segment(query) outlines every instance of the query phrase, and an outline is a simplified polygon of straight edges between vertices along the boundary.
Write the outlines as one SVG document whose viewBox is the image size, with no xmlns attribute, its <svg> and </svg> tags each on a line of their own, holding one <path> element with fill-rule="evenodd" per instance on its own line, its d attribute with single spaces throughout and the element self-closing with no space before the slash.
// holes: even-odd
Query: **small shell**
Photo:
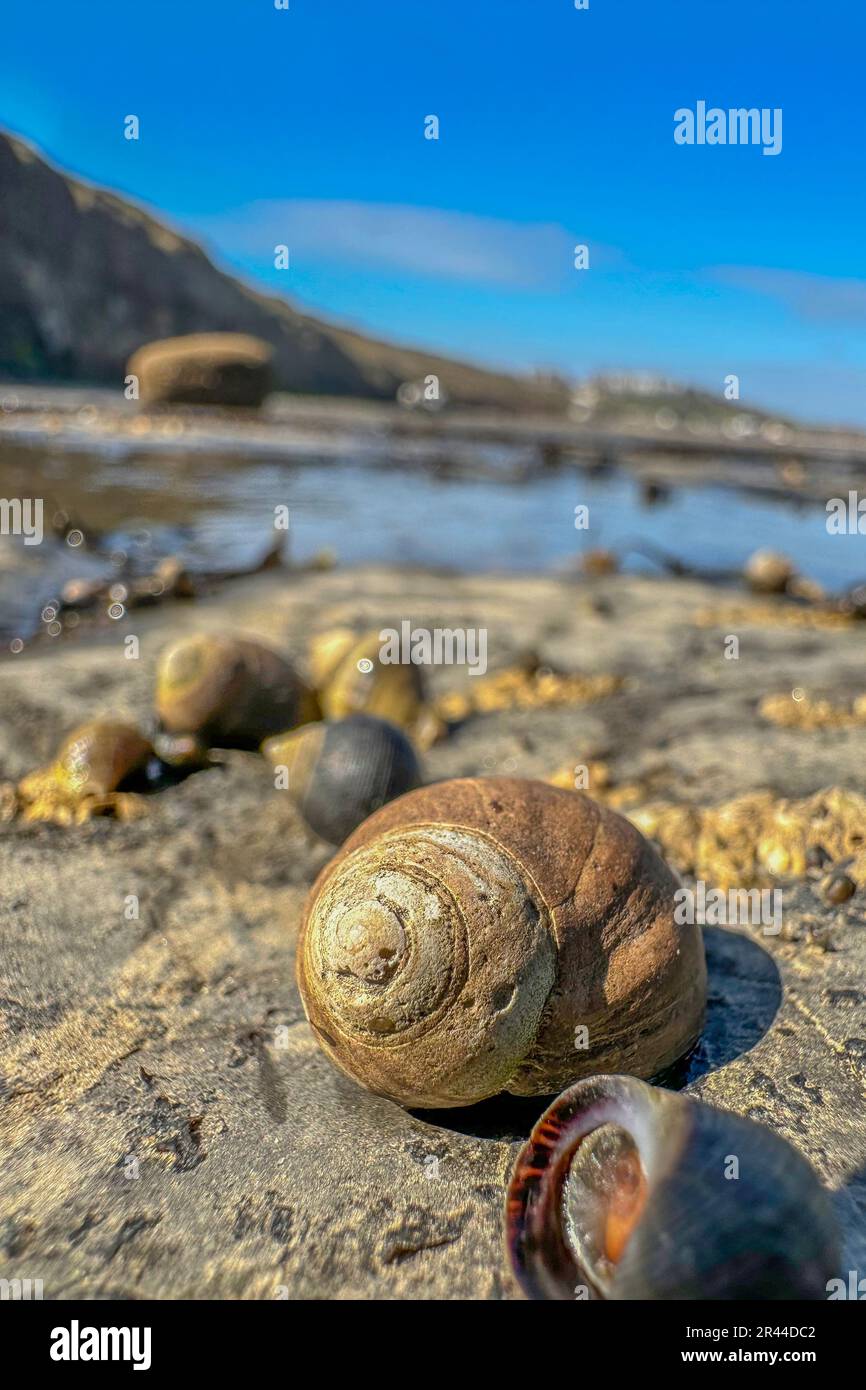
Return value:
<svg viewBox="0 0 866 1390">
<path fill-rule="evenodd" d="M 323 683 L 320 693 L 322 711 L 327 719 L 338 720 L 356 713 L 364 713 L 387 720 L 401 728 L 411 729 L 418 719 L 425 704 L 425 689 L 420 667 L 412 663 L 385 664 L 380 661 L 381 642 L 378 632 L 369 632 L 347 648 L 343 634 L 334 634 L 332 654 L 343 648 L 341 654 Z M 320 666 L 327 662 L 327 649 L 320 638 L 319 653 Z"/>
<path fill-rule="evenodd" d="M 857 889 L 857 883 L 847 874 L 841 870 L 837 870 L 826 877 L 821 886 L 822 895 L 826 903 L 833 905 L 839 905 L 847 901 L 853 896 Z"/>
<path fill-rule="evenodd" d="M 859 619 L 866 618 L 866 584 L 858 584 L 849 590 L 841 599 L 840 606 L 843 612 Z"/>
<path fill-rule="evenodd" d="M 158 727 L 154 734 L 154 749 L 161 764 L 180 773 L 184 773 L 203 769 L 214 765 L 209 750 L 209 741 L 196 734 L 169 734 Z"/>
<path fill-rule="evenodd" d="M 178 557 L 169 555 L 161 559 L 157 564 L 148 582 L 151 592 L 157 596 L 164 594 L 179 598 L 191 598 L 195 596 L 195 587 L 191 575 Z"/>
<path fill-rule="evenodd" d="M 328 681 L 342 660 L 357 642 L 356 634 L 349 628 L 335 628 L 314 636 L 309 643 L 307 662 L 313 683 L 318 688 L 322 688 Z"/>
<path fill-rule="evenodd" d="M 204 746 L 257 748 L 263 739 L 319 717 L 316 698 L 287 661 L 269 649 L 249 640 L 201 635 L 179 641 L 161 655 L 157 676 L 156 711 L 164 731 L 171 735 L 196 735 Z"/>
<path fill-rule="evenodd" d="M 631 824 L 582 795 L 523 779 L 479 778 L 438 783 L 409 793 L 379 810 L 359 827 L 319 877 L 309 896 L 297 954 L 298 982 L 307 1015 L 328 1055 L 357 1081 L 410 1107 L 444 1107 L 470 1104 L 506 1090 L 518 1095 L 549 1094 L 581 1076 L 606 1069 L 654 1076 L 678 1061 L 697 1041 L 702 1026 L 706 980 L 700 929 L 674 923 L 675 879 Z"/>
<path fill-rule="evenodd" d="M 407 737 L 391 723 L 364 715 L 357 715 L 336 723 L 310 723 L 295 731 L 266 741 L 261 750 L 274 767 L 286 766 L 288 773 L 288 790 L 306 823 L 330 844 L 340 845 L 364 819 L 384 804 L 421 784 L 421 773 L 413 747 Z"/>
<path fill-rule="evenodd" d="M 785 592 L 796 573 L 794 565 L 788 557 L 783 554 L 769 550 L 760 550 L 753 553 L 747 561 L 744 570 L 744 576 L 753 592 L 780 594 Z"/>
<path fill-rule="evenodd" d="M 539 1120 L 515 1164 L 506 1203 L 506 1241 L 512 1268 L 525 1293 L 535 1299 L 822 1299 L 839 1263 L 837 1235 L 828 1198 L 807 1161 L 783 1139 L 762 1125 L 679 1094 L 653 1088 L 630 1076 L 600 1076 L 583 1080 L 561 1095 Z"/>
<path fill-rule="evenodd" d="M 122 816 L 131 815 L 134 801 L 115 793 L 129 777 L 143 769 L 153 752 L 151 744 L 134 725 L 112 720 L 94 720 L 79 726 L 63 742 L 53 763 L 26 776 L 19 785 L 19 793 L 25 805 L 24 818 L 28 820 L 53 820 L 63 824 L 83 820 L 96 812 L 113 810 Z"/>
</svg>

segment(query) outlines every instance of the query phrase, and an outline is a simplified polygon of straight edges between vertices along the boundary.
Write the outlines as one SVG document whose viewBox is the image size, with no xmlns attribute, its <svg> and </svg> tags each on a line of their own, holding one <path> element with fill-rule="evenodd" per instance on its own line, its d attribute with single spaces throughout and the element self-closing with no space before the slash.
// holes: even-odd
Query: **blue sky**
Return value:
<svg viewBox="0 0 866 1390">
<path fill-rule="evenodd" d="M 593 0 L 580 12 L 571 0 L 291 0 L 288 12 L 268 0 L 148 0 L 146 5 L 43 0 L 5 13 L 0 51 L 0 123 L 28 137 L 65 168 L 141 200 L 205 242 L 217 261 L 327 316 L 394 339 L 512 368 L 554 368 L 575 375 L 618 367 L 648 368 L 720 391 L 729 372 L 740 376 L 742 400 L 811 418 L 866 424 L 866 267 L 864 263 L 866 116 L 863 95 L 866 7 L 854 0 Z M 784 148 L 776 158 L 753 146 L 677 146 L 673 112 L 701 101 L 720 107 L 782 108 Z M 590 247 L 590 269 L 575 271 L 571 250 L 578 241 Z M 277 242 L 290 246 L 290 270 L 273 268 Z M 122 138 L 127 114 L 140 117 L 140 140 Z M 440 140 L 424 140 L 424 117 L 439 116 Z"/>
</svg>

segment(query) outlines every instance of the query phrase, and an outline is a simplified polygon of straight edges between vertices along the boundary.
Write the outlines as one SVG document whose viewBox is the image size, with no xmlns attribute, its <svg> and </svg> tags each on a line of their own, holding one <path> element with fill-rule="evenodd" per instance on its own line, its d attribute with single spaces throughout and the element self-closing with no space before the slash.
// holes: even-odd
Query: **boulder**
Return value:
<svg viewBox="0 0 866 1390">
<path fill-rule="evenodd" d="M 139 348 L 128 361 L 126 372 L 138 378 L 140 400 L 148 404 L 159 403 L 244 407 L 259 407 L 271 388 L 271 346 L 249 334 L 209 333 L 188 335 L 156 341 Z"/>
</svg>

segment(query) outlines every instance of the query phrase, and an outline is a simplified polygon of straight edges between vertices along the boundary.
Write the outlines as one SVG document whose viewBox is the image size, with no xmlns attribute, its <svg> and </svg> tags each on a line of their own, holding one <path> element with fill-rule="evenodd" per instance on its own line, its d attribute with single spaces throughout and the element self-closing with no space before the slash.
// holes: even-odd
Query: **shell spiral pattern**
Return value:
<svg viewBox="0 0 866 1390">
<path fill-rule="evenodd" d="M 626 1070 L 653 1077 L 692 1047 L 701 1029 L 705 996 L 705 970 L 700 931 L 673 924 L 674 879 L 639 831 L 582 795 L 517 778 L 460 779 L 418 789 L 385 806 L 361 825 L 319 877 L 310 894 L 299 941 L 298 980 L 307 1015 L 325 1051 L 344 1071 L 375 1091 L 417 1108 L 467 1105 L 506 1090 L 519 1095 L 550 1094 L 580 1076 L 603 1070 Z"/>
</svg>

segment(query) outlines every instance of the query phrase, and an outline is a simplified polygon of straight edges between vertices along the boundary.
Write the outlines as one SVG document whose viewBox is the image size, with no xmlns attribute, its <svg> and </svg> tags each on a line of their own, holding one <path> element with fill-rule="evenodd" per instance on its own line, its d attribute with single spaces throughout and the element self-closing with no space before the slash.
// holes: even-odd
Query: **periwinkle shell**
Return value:
<svg viewBox="0 0 866 1390">
<path fill-rule="evenodd" d="M 839 1265 L 838 1236 L 828 1198 L 809 1164 L 791 1145 L 764 1126 L 683 1095 L 654 1088 L 630 1076 L 607 1075 L 583 1079 L 560 1096 L 540 1119 L 514 1165 L 506 1206 L 506 1242 L 512 1269 L 524 1292 L 533 1299 L 764 1300 L 823 1299 Z"/>
<path fill-rule="evenodd" d="M 326 841 L 339 846 L 368 816 L 390 801 L 420 785 L 421 770 L 411 742 L 402 731 L 386 721 L 361 714 L 336 722 L 317 722 L 264 742 L 262 752 L 274 766 L 285 765 L 288 771 L 288 791 L 306 823 Z"/>
<path fill-rule="evenodd" d="M 319 708 L 314 694 L 289 663 L 270 649 L 250 639 L 201 634 L 175 642 L 161 654 L 157 676 L 156 711 L 162 730 L 173 736 L 194 735 L 203 746 L 257 748 L 265 738 L 319 717 Z"/>
<path fill-rule="evenodd" d="M 135 799 L 120 792 L 125 783 L 143 771 L 153 752 L 151 742 L 133 725 L 121 720 L 107 718 L 91 720 L 77 727 L 61 744 L 53 762 L 26 775 L 21 781 L 18 788 L 25 820 L 48 820 L 63 824 L 79 823 L 94 813 L 112 812 L 122 817 L 133 814 Z"/>
<path fill-rule="evenodd" d="M 551 1094 L 584 1074 L 629 1070 L 650 1078 L 678 1060 L 694 1045 L 702 1028 L 706 982 L 701 930 L 673 922 L 676 881 L 646 840 L 627 821 L 583 795 L 530 780 L 497 777 L 458 779 L 420 788 L 389 804 L 363 822 L 317 879 L 308 899 L 297 952 L 298 982 L 305 1009 L 324 1051 L 344 1070 L 367 1087 L 409 1107 L 467 1106 L 505 1090 L 519 1095 Z"/>
<path fill-rule="evenodd" d="M 744 576 L 749 586 L 755 593 L 780 594 L 784 593 L 794 578 L 796 573 L 793 563 L 786 555 L 769 550 L 759 550 L 750 556 L 744 568 Z"/>
<path fill-rule="evenodd" d="M 129 777 L 143 768 L 153 751 L 150 743 L 133 724 L 113 719 L 95 719 L 80 725 L 65 738 L 58 750 L 55 760 L 47 767 L 30 774 L 21 781 L 21 791 L 25 796 L 50 780 L 58 792 L 74 799 L 105 795 L 113 792 Z"/>
<path fill-rule="evenodd" d="M 425 707 L 425 684 L 421 668 L 413 663 L 383 663 L 380 658 L 382 642 L 378 631 L 372 631 L 347 644 L 343 631 L 339 630 L 333 636 L 333 658 L 329 664 L 323 638 L 318 639 L 314 654 L 317 666 L 326 674 L 319 691 L 322 711 L 327 719 L 338 720 L 360 712 L 384 719 L 404 729 L 414 728 Z"/>
<path fill-rule="evenodd" d="M 357 642 L 358 638 L 352 628 L 330 628 L 313 636 L 308 644 L 307 663 L 314 685 L 321 690 L 326 684 L 344 658 Z"/>
</svg>

